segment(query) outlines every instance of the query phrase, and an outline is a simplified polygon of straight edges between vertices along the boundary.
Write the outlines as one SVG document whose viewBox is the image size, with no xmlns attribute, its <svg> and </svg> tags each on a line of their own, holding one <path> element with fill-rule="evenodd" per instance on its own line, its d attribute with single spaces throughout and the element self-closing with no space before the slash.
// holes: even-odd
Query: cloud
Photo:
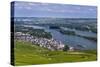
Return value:
<svg viewBox="0 0 100 67">
<path fill-rule="evenodd" d="M 74 9 L 80 10 L 81 8 L 82 7 L 77 7 Z"/>
<path fill-rule="evenodd" d="M 26 3 L 30 6 L 34 6 L 38 4 L 32 3 Z"/>
<path fill-rule="evenodd" d="M 70 13 L 74 13 L 79 11 L 71 9 L 60 8 L 56 8 L 44 6 L 45 7 L 40 8 L 42 7 L 39 7 L 35 9 L 32 10 L 35 11 L 33 10 L 40 11 L 44 11 L 56 13 L 68 13 L 66 12 Z M 32 9 L 32 8 L 31 7 L 31 9 Z"/>
<path fill-rule="evenodd" d="M 93 11 L 94 13 L 95 9 L 91 8 L 87 10 L 92 11 Z"/>
<path fill-rule="evenodd" d="M 25 7 L 20 6 L 16 8 L 22 9 Z"/>
<path fill-rule="evenodd" d="M 47 6 L 51 4 L 47 3 L 38 3 L 38 5 L 40 5 Z"/>
<path fill-rule="evenodd" d="M 24 7 L 28 10 L 31 10 L 33 8 L 31 7 Z"/>
</svg>

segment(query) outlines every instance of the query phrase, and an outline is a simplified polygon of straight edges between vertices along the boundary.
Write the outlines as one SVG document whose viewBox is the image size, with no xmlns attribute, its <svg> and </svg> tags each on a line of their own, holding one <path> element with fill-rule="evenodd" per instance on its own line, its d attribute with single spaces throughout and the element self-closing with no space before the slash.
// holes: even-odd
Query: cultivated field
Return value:
<svg viewBox="0 0 100 67">
<path fill-rule="evenodd" d="M 93 50 L 89 51 L 91 50 L 85 51 L 71 51 L 73 52 L 65 51 L 51 51 L 45 48 L 40 47 L 36 45 L 33 45 L 32 43 L 20 41 L 15 41 L 15 49 L 14 47 L 15 51 L 15 65 L 29 65 L 42 64 L 57 63 L 75 62 L 88 61 L 96 61 L 97 60 L 96 53 L 97 55 L 96 50 Z"/>
</svg>

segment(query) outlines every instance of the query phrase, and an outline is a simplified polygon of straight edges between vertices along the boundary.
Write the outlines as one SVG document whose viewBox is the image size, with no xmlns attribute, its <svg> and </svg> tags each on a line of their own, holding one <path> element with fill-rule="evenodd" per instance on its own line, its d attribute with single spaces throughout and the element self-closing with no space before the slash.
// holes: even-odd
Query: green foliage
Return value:
<svg viewBox="0 0 100 67">
<path fill-rule="evenodd" d="M 65 45 L 63 49 L 64 51 L 68 51 L 69 49 L 68 45 Z"/>
<path fill-rule="evenodd" d="M 34 29 L 31 27 L 18 26 L 15 26 L 15 32 L 19 32 L 28 33 L 32 35 L 33 36 L 45 38 L 49 38 L 48 39 L 52 38 L 52 36 L 50 32 L 45 32 L 45 30 L 43 29 Z"/>
<path fill-rule="evenodd" d="M 78 35 L 77 36 L 85 38 L 96 42 L 97 41 L 97 37 L 90 37 Z"/>
<path fill-rule="evenodd" d="M 74 31 L 66 30 L 61 30 L 59 31 L 63 34 L 71 35 L 75 35 L 75 32 Z"/>
<path fill-rule="evenodd" d="M 88 61 L 92 61 L 97 60 L 96 54 L 92 51 L 88 52 L 90 51 L 82 51 L 78 52 L 72 51 L 74 52 L 62 51 L 51 51 L 45 48 L 40 47 L 34 44 L 34 46 L 32 43 L 20 41 L 15 41 L 15 49 L 14 47 L 15 53 L 15 65 L 30 65 L 39 64 L 43 64 L 58 63 L 71 62 L 75 62 Z"/>
<path fill-rule="evenodd" d="M 52 38 L 52 35 L 48 32 L 46 32 L 42 29 L 33 29 L 28 33 L 31 34 L 33 36 L 45 38 L 49 38 L 47 39 Z"/>
</svg>

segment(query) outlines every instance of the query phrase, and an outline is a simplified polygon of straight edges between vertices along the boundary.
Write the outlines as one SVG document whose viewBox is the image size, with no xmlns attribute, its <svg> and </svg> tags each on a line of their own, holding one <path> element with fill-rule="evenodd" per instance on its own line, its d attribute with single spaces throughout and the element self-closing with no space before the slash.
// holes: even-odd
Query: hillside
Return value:
<svg viewBox="0 0 100 67">
<path fill-rule="evenodd" d="M 16 41 L 15 48 L 14 47 L 15 51 L 15 65 L 29 65 L 42 64 L 55 63 L 70 62 L 74 62 L 89 61 L 95 61 L 97 59 L 96 56 L 96 51 L 95 50 L 91 51 L 81 51 L 77 52 L 79 51 L 75 52 L 77 51 L 72 52 L 66 51 L 67 52 L 63 51 L 51 51 L 45 48 L 42 48 L 36 45 L 32 45 L 34 44 L 28 42 Z"/>
</svg>

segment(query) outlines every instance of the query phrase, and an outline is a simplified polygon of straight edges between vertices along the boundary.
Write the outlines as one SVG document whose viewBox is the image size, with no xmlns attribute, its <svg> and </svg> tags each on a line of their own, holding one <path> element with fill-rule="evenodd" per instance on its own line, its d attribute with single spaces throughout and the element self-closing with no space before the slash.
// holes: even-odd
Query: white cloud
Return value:
<svg viewBox="0 0 100 67">
<path fill-rule="evenodd" d="M 83 7 L 76 7 L 77 10 L 79 10 Z"/>
<path fill-rule="evenodd" d="M 26 10 L 31 10 L 33 8 L 29 6 L 28 6 L 24 8 L 28 9 Z"/>
<path fill-rule="evenodd" d="M 91 8 L 88 10 L 93 11 L 96 9 Z"/>
<path fill-rule="evenodd" d="M 38 3 L 38 5 L 46 5 L 44 6 L 49 5 L 51 4 L 48 3 Z"/>
<path fill-rule="evenodd" d="M 23 9 L 25 7 L 20 6 L 16 8 L 20 9 Z"/>
<path fill-rule="evenodd" d="M 26 3 L 30 6 L 36 6 L 38 4 L 34 3 L 30 3 L 32 2 L 28 3 Z"/>
</svg>

